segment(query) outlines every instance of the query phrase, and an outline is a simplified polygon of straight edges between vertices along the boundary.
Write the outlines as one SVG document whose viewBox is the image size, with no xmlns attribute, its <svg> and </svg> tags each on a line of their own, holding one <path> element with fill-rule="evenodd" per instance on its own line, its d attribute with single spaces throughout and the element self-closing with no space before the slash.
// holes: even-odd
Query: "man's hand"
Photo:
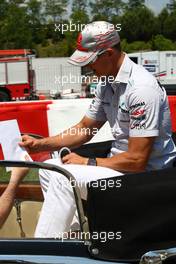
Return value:
<svg viewBox="0 0 176 264">
<path fill-rule="evenodd" d="M 28 135 L 24 135 L 22 136 L 22 140 L 23 141 L 19 142 L 19 146 L 24 147 L 28 153 L 34 153 L 38 152 L 37 145 L 39 141 L 39 140 L 35 138 Z"/>
<path fill-rule="evenodd" d="M 89 159 L 78 155 L 77 154 L 72 152 L 73 153 L 71 153 L 67 155 L 62 158 L 62 162 L 65 164 L 74 164 L 87 165 L 88 160 Z"/>
</svg>

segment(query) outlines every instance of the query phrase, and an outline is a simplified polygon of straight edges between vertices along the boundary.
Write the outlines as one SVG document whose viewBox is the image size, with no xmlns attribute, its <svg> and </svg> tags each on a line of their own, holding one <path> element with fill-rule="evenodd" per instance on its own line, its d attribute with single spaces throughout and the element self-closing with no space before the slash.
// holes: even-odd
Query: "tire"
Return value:
<svg viewBox="0 0 176 264">
<path fill-rule="evenodd" d="M 0 102 L 3 102 L 10 101 L 10 98 L 7 92 L 3 91 L 0 90 Z"/>
</svg>

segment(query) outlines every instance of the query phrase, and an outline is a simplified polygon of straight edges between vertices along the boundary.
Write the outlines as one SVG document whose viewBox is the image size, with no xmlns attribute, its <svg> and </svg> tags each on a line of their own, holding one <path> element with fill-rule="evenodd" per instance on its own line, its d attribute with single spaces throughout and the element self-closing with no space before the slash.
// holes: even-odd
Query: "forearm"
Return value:
<svg viewBox="0 0 176 264">
<path fill-rule="evenodd" d="M 75 148 L 80 146 L 86 142 L 88 142 L 92 137 L 93 136 L 90 129 L 82 127 L 79 123 L 78 125 L 66 130 L 59 134 L 55 136 L 45 138 L 38 140 L 36 145 L 35 147 L 35 151 L 56 151 L 62 147 L 66 146 L 67 147 L 71 148 Z"/>
<path fill-rule="evenodd" d="M 125 152 L 121 153 L 109 158 L 97 158 L 97 166 L 107 167 L 118 171 L 127 172 L 140 172 L 145 170 L 146 165 L 146 161 L 140 155 L 136 154 L 132 154 L 128 152 Z"/>
<path fill-rule="evenodd" d="M 16 167 L 12 169 L 10 180 L 8 185 L 7 186 L 7 187 L 3 193 L 0 198 L 0 227 L 3 225 L 7 218 L 13 206 L 16 193 L 18 187 L 23 178 L 24 178 L 29 170 L 28 168 L 16 168 Z"/>
<path fill-rule="evenodd" d="M 2 227 L 2 226 L 6 220 L 8 216 L 9 215 L 14 203 L 14 200 L 18 184 L 9 183 L 6 189 L 0 198 L 0 227 Z"/>
</svg>

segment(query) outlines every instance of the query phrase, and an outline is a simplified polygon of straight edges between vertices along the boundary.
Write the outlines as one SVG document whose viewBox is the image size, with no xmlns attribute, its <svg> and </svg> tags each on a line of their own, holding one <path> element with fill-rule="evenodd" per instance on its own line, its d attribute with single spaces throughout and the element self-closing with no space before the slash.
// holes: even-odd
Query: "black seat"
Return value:
<svg viewBox="0 0 176 264">
<path fill-rule="evenodd" d="M 109 140 L 109 141 L 100 142 L 92 143 L 85 144 L 77 148 L 71 150 L 79 155 L 86 157 L 92 157 L 103 158 L 107 157 L 107 155 L 110 151 L 113 140 Z"/>
<path fill-rule="evenodd" d="M 138 261 L 144 253 L 151 250 L 162 249 L 176 246 L 176 167 L 167 169 L 149 172 L 133 174 L 128 174 L 121 176 L 104 180 L 99 180 L 88 185 L 88 198 L 87 205 L 89 225 L 92 239 L 92 244 L 89 250 L 93 256 L 101 259 L 121 261 Z"/>
<path fill-rule="evenodd" d="M 176 146 L 176 132 L 173 132 L 172 134 L 172 138 Z"/>
</svg>

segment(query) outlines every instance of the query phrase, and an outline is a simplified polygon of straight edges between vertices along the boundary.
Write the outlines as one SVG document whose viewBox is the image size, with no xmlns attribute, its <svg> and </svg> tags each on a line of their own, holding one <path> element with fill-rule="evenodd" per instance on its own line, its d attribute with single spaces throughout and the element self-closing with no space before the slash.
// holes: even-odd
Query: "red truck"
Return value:
<svg viewBox="0 0 176 264">
<path fill-rule="evenodd" d="M 35 93 L 35 74 L 32 69 L 31 58 L 34 54 L 32 50 L 22 49 L 18 49 L 16 50 L 0 50 L 0 101 L 22 100 L 31 99 L 37 99 Z"/>
</svg>

